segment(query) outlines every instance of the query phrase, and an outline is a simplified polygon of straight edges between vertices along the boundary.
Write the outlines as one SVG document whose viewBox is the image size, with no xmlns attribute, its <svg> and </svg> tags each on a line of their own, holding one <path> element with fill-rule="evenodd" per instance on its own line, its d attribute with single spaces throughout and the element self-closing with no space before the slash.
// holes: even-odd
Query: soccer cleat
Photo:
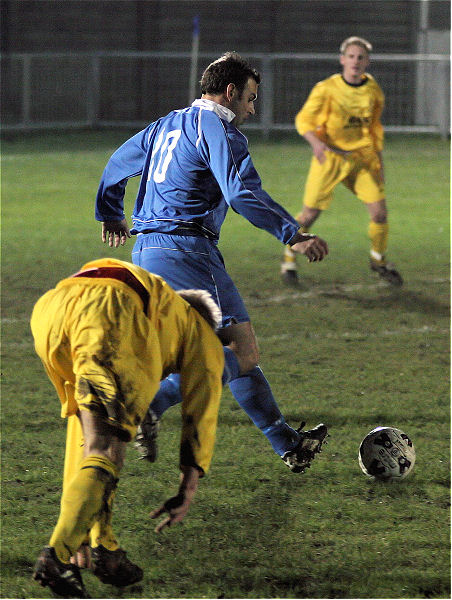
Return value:
<svg viewBox="0 0 452 600">
<path fill-rule="evenodd" d="M 379 262 L 371 258 L 370 261 L 370 266 L 371 270 L 377 272 L 379 276 L 390 284 L 399 287 L 403 285 L 403 280 L 401 276 L 392 263 Z"/>
<path fill-rule="evenodd" d="M 302 431 L 305 424 L 303 421 L 297 431 L 300 436 L 300 440 L 294 449 L 285 453 L 281 458 L 292 471 L 296 473 L 303 473 L 305 469 L 310 467 L 311 460 L 314 460 L 316 454 L 320 452 L 328 431 L 324 424 L 320 424 L 310 430 Z"/>
<path fill-rule="evenodd" d="M 285 261 L 281 263 L 281 276 L 284 282 L 289 285 L 297 285 L 298 281 L 297 269 L 295 263 Z"/>
<path fill-rule="evenodd" d="M 149 409 L 139 427 L 138 426 L 134 445 L 140 455 L 140 459 L 144 459 L 150 462 L 155 462 L 157 458 L 158 452 L 157 440 L 160 424 L 159 420 L 153 411 Z"/>
<path fill-rule="evenodd" d="M 92 564 L 91 569 L 94 575 L 100 579 L 103 583 L 113 585 L 117 587 L 123 587 L 139 582 L 143 577 L 143 571 L 139 566 L 131 562 L 126 556 L 126 552 L 120 548 L 113 551 L 108 550 L 104 546 L 100 545 L 91 549 L 91 556 Z"/>
<path fill-rule="evenodd" d="M 43 587 L 48 586 L 56 594 L 65 598 L 90 598 L 84 586 L 79 569 L 76 565 L 64 563 L 57 558 L 54 547 L 46 546 L 41 552 L 38 558 L 33 575 L 33 579 L 37 581 Z"/>
</svg>

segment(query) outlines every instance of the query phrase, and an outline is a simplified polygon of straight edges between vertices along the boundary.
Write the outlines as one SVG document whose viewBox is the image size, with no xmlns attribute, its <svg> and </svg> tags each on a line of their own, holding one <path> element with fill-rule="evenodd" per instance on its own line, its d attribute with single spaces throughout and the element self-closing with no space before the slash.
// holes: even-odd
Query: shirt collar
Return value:
<svg viewBox="0 0 452 600">
<path fill-rule="evenodd" d="M 236 116 L 234 112 L 227 108 L 211 100 L 202 98 L 195 100 L 192 104 L 192 106 L 198 107 L 215 112 L 221 119 L 225 120 L 230 123 Z"/>
</svg>

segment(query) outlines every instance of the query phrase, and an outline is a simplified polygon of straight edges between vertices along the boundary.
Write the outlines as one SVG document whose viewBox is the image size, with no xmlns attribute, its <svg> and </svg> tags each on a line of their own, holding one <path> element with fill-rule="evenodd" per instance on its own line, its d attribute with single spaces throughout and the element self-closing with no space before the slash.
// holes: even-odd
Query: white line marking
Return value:
<svg viewBox="0 0 452 600">
<path fill-rule="evenodd" d="M 378 332 L 373 332 L 369 333 L 356 331 L 347 331 L 340 333 L 334 333 L 330 332 L 319 334 L 309 332 L 309 339 L 341 339 L 362 340 L 366 340 L 370 338 L 375 338 L 393 336 L 413 335 L 434 333 L 441 335 L 450 335 L 450 329 L 432 327 L 430 326 L 424 326 L 419 328 L 404 328 L 393 330 L 385 330 Z M 289 339 L 293 339 L 293 333 L 282 334 L 267 336 L 257 336 L 259 342 L 269 342 Z"/>
</svg>

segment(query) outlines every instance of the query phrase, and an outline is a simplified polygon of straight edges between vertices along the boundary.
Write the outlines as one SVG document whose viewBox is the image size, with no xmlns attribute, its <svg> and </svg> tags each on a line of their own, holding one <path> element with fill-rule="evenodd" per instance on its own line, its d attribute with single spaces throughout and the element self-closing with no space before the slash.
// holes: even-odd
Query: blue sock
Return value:
<svg viewBox="0 0 452 600">
<path fill-rule="evenodd" d="M 222 382 L 223 386 L 240 376 L 240 366 L 237 359 L 235 354 L 232 350 L 227 347 L 223 347 L 225 358 L 225 364 L 223 373 L 222 378 Z"/>
<path fill-rule="evenodd" d="M 182 398 L 180 392 L 180 374 L 172 374 L 162 381 L 159 390 L 151 403 L 150 408 L 159 420 L 168 408 L 182 402 Z M 225 365 L 222 378 L 222 382 L 223 386 L 230 381 L 238 377 L 240 373 L 240 367 L 234 352 L 228 348 L 224 346 L 225 361 Z"/>
<path fill-rule="evenodd" d="M 166 410 L 171 407 L 182 402 L 182 398 L 180 392 L 180 375 L 176 373 L 170 375 L 161 382 L 159 390 L 151 403 L 150 408 L 159 420 Z"/>
<path fill-rule="evenodd" d="M 275 452 L 281 456 L 286 452 L 294 448 L 299 439 L 298 433 L 286 423 L 277 405 L 268 382 L 259 366 L 235 379 L 229 383 L 230 390 L 241 407 L 267 438 L 272 446 Z"/>
</svg>

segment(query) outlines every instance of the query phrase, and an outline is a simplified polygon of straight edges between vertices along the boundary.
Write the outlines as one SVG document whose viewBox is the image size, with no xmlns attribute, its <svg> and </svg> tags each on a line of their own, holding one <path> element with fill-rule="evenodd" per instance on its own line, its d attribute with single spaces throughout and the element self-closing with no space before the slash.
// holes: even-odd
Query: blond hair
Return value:
<svg viewBox="0 0 452 600">
<path fill-rule="evenodd" d="M 355 36 L 351 36 L 343 41 L 340 47 L 340 53 L 344 55 L 347 49 L 350 45 L 357 45 L 363 48 L 369 53 L 373 50 L 372 44 L 363 38 Z"/>
<path fill-rule="evenodd" d="M 184 290 L 178 290 L 177 293 L 194 308 L 198 311 L 200 315 L 204 318 L 213 329 L 216 330 L 221 326 L 222 318 L 222 313 L 214 301 L 210 293 L 204 290 L 196 289 L 188 289 Z"/>
</svg>

